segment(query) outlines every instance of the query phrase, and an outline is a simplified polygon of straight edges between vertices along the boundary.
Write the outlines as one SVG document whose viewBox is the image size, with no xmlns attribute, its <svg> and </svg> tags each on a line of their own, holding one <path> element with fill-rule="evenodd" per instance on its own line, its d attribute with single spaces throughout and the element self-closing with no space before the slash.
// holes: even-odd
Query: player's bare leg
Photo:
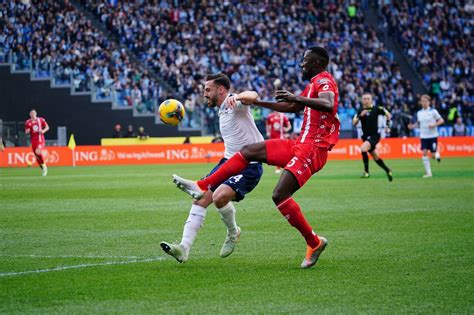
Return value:
<svg viewBox="0 0 474 315">
<path fill-rule="evenodd" d="M 204 194 L 203 198 L 198 201 L 194 201 L 183 229 L 182 239 L 180 243 L 176 244 L 169 242 L 161 242 L 160 245 L 164 252 L 175 258 L 178 262 L 183 263 L 187 261 L 193 243 L 204 222 L 208 206 L 212 203 L 212 193 L 209 191 Z"/>
<path fill-rule="evenodd" d="M 48 173 L 46 162 L 45 164 L 45 159 L 42 151 L 41 148 L 37 148 L 34 152 L 38 164 L 42 170 L 42 176 L 47 176 L 47 171 Z"/>
<path fill-rule="evenodd" d="M 194 181 L 182 178 L 175 174 L 173 174 L 173 181 L 177 186 L 180 189 L 195 199 L 200 199 L 211 186 L 217 186 L 224 182 L 227 179 L 242 172 L 252 161 L 261 162 L 266 162 L 266 146 L 264 141 L 262 142 L 256 143 L 242 147 L 241 151 L 237 153 L 228 160 L 213 174 L 202 180 Z"/>
<path fill-rule="evenodd" d="M 219 213 L 221 218 L 225 225 L 227 229 L 227 234 L 219 255 L 223 258 L 227 257 L 233 253 L 235 249 L 236 245 L 240 238 L 241 233 L 241 229 L 237 225 L 235 217 L 236 211 L 234 206 L 231 201 L 236 199 L 236 192 L 229 186 L 225 184 L 222 184 L 215 190 L 212 196 L 215 205 Z"/>
<path fill-rule="evenodd" d="M 272 199 L 281 213 L 294 228 L 295 226 L 305 239 L 307 244 L 307 248 L 305 257 L 301 264 L 301 268 L 309 268 L 315 265 L 320 255 L 329 242 L 323 237 L 316 235 L 306 220 L 298 204 L 293 200 L 292 196 L 300 187 L 298 182 L 294 175 L 287 170 L 283 170 L 283 172 L 278 183 L 273 192 Z"/>
<path fill-rule="evenodd" d="M 428 155 L 428 150 L 424 149 L 422 150 L 423 154 L 422 159 L 425 170 L 425 175 L 423 175 L 423 178 L 431 178 L 432 176 L 431 168 L 430 163 L 430 161 Z"/>
<path fill-rule="evenodd" d="M 369 170 L 369 160 L 368 153 L 371 148 L 371 146 L 370 142 L 366 141 L 361 145 L 361 153 L 364 166 L 364 171 L 361 176 L 361 178 L 368 178 L 370 177 Z"/>
<path fill-rule="evenodd" d="M 375 149 L 369 152 L 374 160 L 386 173 L 388 179 L 391 183 L 393 180 L 393 174 L 391 169 L 386 166 L 384 162 L 379 156 L 376 150 Z"/>
</svg>

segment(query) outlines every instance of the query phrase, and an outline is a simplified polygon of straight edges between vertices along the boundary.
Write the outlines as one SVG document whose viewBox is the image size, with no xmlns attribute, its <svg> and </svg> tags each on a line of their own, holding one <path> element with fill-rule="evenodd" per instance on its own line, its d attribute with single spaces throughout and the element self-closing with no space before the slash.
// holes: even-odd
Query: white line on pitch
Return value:
<svg viewBox="0 0 474 315">
<path fill-rule="evenodd" d="M 13 276 L 24 275 L 28 274 L 43 273 L 68 270 L 71 269 L 78 269 L 83 268 L 100 266 L 117 265 L 122 265 L 136 263 L 150 262 L 163 260 L 166 258 L 160 257 L 144 259 L 137 260 L 121 261 L 109 262 L 90 264 L 84 264 L 68 266 L 62 266 L 51 268 L 25 271 L 15 272 L 10 272 L 0 273 L 0 277 Z"/>
<path fill-rule="evenodd" d="M 135 256 L 116 256 L 110 255 L 112 256 L 100 255 L 82 255 L 84 256 L 76 255 L 37 255 L 33 254 L 27 255 L 29 254 L 21 255 L 4 255 L 0 254 L 0 257 L 13 258 L 19 258 L 23 257 L 28 258 L 53 258 L 51 259 L 60 258 L 93 258 L 102 259 L 100 258 L 107 259 L 113 258 L 120 259 L 145 259 L 145 257 Z"/>
</svg>

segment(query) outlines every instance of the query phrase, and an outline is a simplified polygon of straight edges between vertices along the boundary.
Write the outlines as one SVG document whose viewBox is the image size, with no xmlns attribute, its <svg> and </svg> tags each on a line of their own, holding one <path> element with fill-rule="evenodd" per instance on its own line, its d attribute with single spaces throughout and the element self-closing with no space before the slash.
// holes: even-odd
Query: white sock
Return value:
<svg viewBox="0 0 474 315">
<path fill-rule="evenodd" d="M 429 157 L 427 156 L 423 156 L 422 159 L 425 170 L 426 171 L 426 175 L 432 175 L 431 170 Z"/>
<path fill-rule="evenodd" d="M 199 231 L 203 224 L 206 214 L 207 209 L 203 207 L 193 204 L 190 210 L 190 212 L 183 229 L 183 234 L 182 239 L 180 244 L 187 250 L 189 251 Z"/>
<path fill-rule="evenodd" d="M 232 203 L 233 202 L 229 202 L 228 204 L 221 208 L 217 208 L 222 220 L 226 226 L 228 231 L 229 236 L 230 235 L 235 235 L 237 232 L 237 224 L 235 218 L 236 209 L 235 208 Z"/>
<path fill-rule="evenodd" d="M 435 152 L 435 159 L 440 159 L 440 154 L 437 150 L 437 152 Z"/>
</svg>

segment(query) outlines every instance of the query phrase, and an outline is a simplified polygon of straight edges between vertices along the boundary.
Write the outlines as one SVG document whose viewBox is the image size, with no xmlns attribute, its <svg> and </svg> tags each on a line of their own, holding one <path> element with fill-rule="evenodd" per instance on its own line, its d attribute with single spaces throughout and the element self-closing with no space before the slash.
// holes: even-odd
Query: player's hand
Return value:
<svg viewBox="0 0 474 315">
<path fill-rule="evenodd" d="M 277 90 L 275 94 L 275 97 L 278 102 L 286 102 L 291 103 L 296 102 L 297 98 L 297 96 L 296 96 L 290 92 L 285 90 Z"/>
<path fill-rule="evenodd" d="M 233 96 L 228 97 L 226 101 L 226 107 L 229 108 L 233 108 L 237 105 L 238 99 L 237 100 L 237 95 L 233 95 Z"/>
<path fill-rule="evenodd" d="M 366 115 L 367 115 L 368 111 L 369 110 L 363 110 L 359 116 L 362 117 Z"/>
<path fill-rule="evenodd" d="M 435 128 L 436 126 L 436 124 L 429 124 L 428 127 L 431 128 Z"/>
<path fill-rule="evenodd" d="M 227 102 L 227 107 L 234 108 L 237 104 L 238 101 L 245 105 L 250 105 L 254 103 L 259 97 L 258 93 L 254 91 L 245 91 L 235 95 L 234 95 L 228 98 L 227 99 L 226 104 Z"/>
</svg>

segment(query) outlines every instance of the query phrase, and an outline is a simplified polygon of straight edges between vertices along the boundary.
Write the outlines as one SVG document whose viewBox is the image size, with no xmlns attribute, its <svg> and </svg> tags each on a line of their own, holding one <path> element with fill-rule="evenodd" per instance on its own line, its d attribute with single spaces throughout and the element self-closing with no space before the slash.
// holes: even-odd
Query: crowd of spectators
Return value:
<svg viewBox="0 0 474 315">
<path fill-rule="evenodd" d="M 472 114 L 474 100 L 473 53 L 472 28 L 474 24 L 474 6 L 471 1 L 457 0 L 442 1 L 436 0 L 403 0 L 399 1 L 387 1 L 381 8 L 381 15 L 388 32 L 401 44 L 412 65 L 421 75 L 423 83 L 429 90 L 435 101 L 436 106 L 445 120 L 450 125 L 454 125 L 459 117 L 471 126 L 474 121 Z"/>
<path fill-rule="evenodd" d="M 180 1 L 177 7 L 173 1 L 141 1 L 119 2 L 83 0 L 84 5 L 88 8 L 148 67 L 163 77 L 185 101 L 189 117 L 207 117 L 205 103 L 202 98 L 202 81 L 208 73 L 222 71 L 229 74 L 235 90 L 254 89 L 264 98 L 273 98 L 275 80 L 281 79 L 281 87 L 299 94 L 304 86 L 299 65 L 305 48 L 313 44 L 327 46 L 333 58 L 329 69 L 339 83 L 341 119 L 347 121 L 343 127 L 350 128 L 350 120 L 359 104 L 358 99 L 364 90 L 373 92 L 377 101 L 387 105 L 403 107 L 406 103 L 413 105 L 414 99 L 410 83 L 402 78 L 392 55 L 378 38 L 376 32 L 365 24 L 361 9 L 348 0 L 321 0 L 314 6 L 312 1 L 286 1 L 282 0 L 253 2 L 233 1 Z M 187 122 L 192 126 L 192 119 Z"/>
<path fill-rule="evenodd" d="M 288 1 L 282 0 L 251 2 L 233 0 L 219 1 L 133 1 L 81 0 L 82 5 L 93 13 L 118 39 L 118 43 L 100 33 L 85 16 L 66 2 L 32 0 L 30 4 L 11 0 L 0 3 L 0 16 L 6 17 L 7 24 L 0 24 L 0 46 L 4 52 L 13 52 L 14 62 L 20 67 L 32 66 L 38 76 L 52 75 L 58 83 L 72 83 L 76 91 L 92 91 L 97 99 L 112 98 L 116 107 L 132 107 L 139 113 L 152 113 L 159 102 L 170 96 L 182 100 L 187 111 L 183 127 L 207 127 L 207 133 L 214 134 L 218 131 L 217 110 L 208 108 L 202 94 L 203 80 L 207 74 L 222 71 L 229 75 L 236 91 L 250 89 L 258 91 L 262 98 L 271 99 L 276 88 L 284 88 L 298 94 L 304 86 L 299 64 L 306 48 L 314 44 L 325 46 L 332 57 L 329 69 L 338 83 L 340 96 L 339 113 L 343 129 L 351 130 L 351 119 L 360 105 L 359 99 L 363 92 L 371 92 L 376 102 L 392 111 L 397 134 L 408 135 L 407 125 L 417 106 L 417 97 L 413 92 L 410 81 L 403 78 L 391 52 L 386 49 L 377 32 L 366 23 L 362 11 L 356 2 L 348 0 Z M 398 34 L 406 51 L 440 101 L 441 113 L 450 114 L 467 112 L 463 106 L 455 104 L 472 104 L 472 53 L 467 14 L 459 0 L 444 2 L 404 0 L 386 4 L 381 11 L 391 34 Z M 253 113 L 258 125 L 263 125 L 269 111 L 254 108 Z M 138 58 L 139 62 L 133 62 L 119 45 L 124 45 Z M 296 122 L 299 118 L 297 114 L 289 118 Z"/>
<path fill-rule="evenodd" d="M 0 3 L 0 16 L 6 17 L 6 23 L 0 23 L 0 45 L 3 57 L 12 54 L 12 60 L 17 70 L 32 69 L 35 77 L 53 77 L 55 84 L 72 84 L 74 92 L 94 92 L 96 98 L 101 99 L 114 97 L 114 104 L 121 107 L 134 106 L 139 111 L 153 110 L 150 106 L 152 100 L 157 98 L 159 90 L 156 81 L 152 79 L 139 63 L 133 63 L 125 52 L 114 41 L 110 40 L 93 27 L 91 21 L 67 2 L 62 2 L 50 0 L 35 0 L 31 1 L 8 1 Z"/>
</svg>

